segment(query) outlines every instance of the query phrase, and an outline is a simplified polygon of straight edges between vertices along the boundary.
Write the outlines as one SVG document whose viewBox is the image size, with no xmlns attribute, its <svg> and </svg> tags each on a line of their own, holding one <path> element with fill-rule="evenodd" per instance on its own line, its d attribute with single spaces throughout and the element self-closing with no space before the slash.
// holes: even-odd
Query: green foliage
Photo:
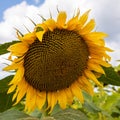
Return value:
<svg viewBox="0 0 120 120">
<path fill-rule="evenodd" d="M 13 77 L 13 75 L 9 76 L 1 80 L 0 81 L 0 92 L 6 92 L 8 90 L 9 86 L 8 85 L 11 80 Z"/>
<path fill-rule="evenodd" d="M 9 94 L 7 94 L 7 91 L 9 87 L 8 85 L 9 81 L 13 78 L 13 76 L 9 76 L 1 80 L 0 81 L 0 112 L 2 112 L 12 107 L 13 101 L 12 103 L 12 99 L 13 93 Z"/>
<path fill-rule="evenodd" d="M 115 69 L 111 67 L 105 68 L 107 67 L 103 67 L 104 71 L 105 71 L 105 75 L 102 75 L 98 80 L 106 84 L 117 85 L 115 86 L 120 86 L 120 75 L 114 70 Z"/>
<path fill-rule="evenodd" d="M 83 105 L 84 108 L 88 111 L 92 113 L 97 113 L 101 111 L 101 109 L 96 106 L 92 100 L 92 96 L 91 96 L 87 93 L 84 91 L 83 92 L 83 96 L 84 94 L 85 101 Z"/>
<path fill-rule="evenodd" d="M 120 75 L 120 65 L 119 65 L 115 67 L 115 71 Z"/>
<path fill-rule="evenodd" d="M 23 112 L 16 110 L 11 109 L 9 110 L 8 110 L 2 113 L 0 113 L 0 120 L 39 120 L 37 118 L 33 119 L 35 118 L 31 117 Z"/>
<path fill-rule="evenodd" d="M 7 48 L 11 45 L 20 41 L 11 41 L 13 42 L 3 43 L 5 44 L 0 44 L 0 55 L 10 52 L 6 50 L 8 49 Z"/>
<path fill-rule="evenodd" d="M 113 68 L 115 68 L 115 71 L 120 71 L 120 65 L 117 66 Z"/>
<path fill-rule="evenodd" d="M 63 110 L 51 116 L 55 119 L 53 120 L 75 120 L 73 119 L 78 120 L 88 120 L 87 116 L 82 112 L 80 110 L 76 110 L 72 109 L 68 108 L 70 109 Z"/>
<path fill-rule="evenodd" d="M 37 27 L 36 30 L 36 32 L 43 31 L 43 28 L 39 27 Z"/>
<path fill-rule="evenodd" d="M 86 113 L 89 119 L 90 120 L 119 120 L 120 116 L 120 94 L 118 89 L 118 91 L 114 91 L 114 89 L 112 89 L 109 91 L 110 93 L 108 94 L 108 89 L 107 91 L 103 89 L 98 89 L 98 90 L 92 98 L 93 99 L 86 99 L 91 97 L 90 96 L 90 95 L 86 93 L 83 94 L 86 94 L 87 97 L 85 97 L 85 102 L 82 108 L 80 109 Z M 105 89 L 107 89 L 110 87 L 108 86 L 107 85 Z"/>
<path fill-rule="evenodd" d="M 35 109 L 32 113 L 28 114 L 33 117 L 40 118 L 42 117 L 42 113 L 37 109 Z"/>
<path fill-rule="evenodd" d="M 13 101 L 12 103 L 12 98 L 13 94 L 9 94 L 8 96 L 8 94 L 4 92 L 2 94 L 0 91 L 0 112 L 2 112 L 12 107 Z"/>
<path fill-rule="evenodd" d="M 46 117 L 42 119 L 40 120 L 55 120 L 54 117 Z"/>
</svg>

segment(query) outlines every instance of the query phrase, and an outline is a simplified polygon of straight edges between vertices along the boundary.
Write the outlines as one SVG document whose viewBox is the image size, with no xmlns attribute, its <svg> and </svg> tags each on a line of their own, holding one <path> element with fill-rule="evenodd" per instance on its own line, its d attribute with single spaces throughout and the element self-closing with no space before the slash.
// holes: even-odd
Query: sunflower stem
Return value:
<svg viewBox="0 0 120 120">
<path fill-rule="evenodd" d="M 49 116 L 50 116 L 48 107 L 48 103 L 46 102 L 42 109 L 42 118 Z"/>
<path fill-rule="evenodd" d="M 43 117 L 51 116 L 50 115 L 48 110 L 45 110 L 42 115 L 43 115 Z"/>
</svg>

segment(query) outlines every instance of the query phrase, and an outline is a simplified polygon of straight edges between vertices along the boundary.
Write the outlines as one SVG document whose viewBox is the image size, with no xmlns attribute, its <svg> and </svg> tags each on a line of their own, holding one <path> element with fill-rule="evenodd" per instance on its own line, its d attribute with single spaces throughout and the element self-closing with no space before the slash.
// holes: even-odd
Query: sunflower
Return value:
<svg viewBox="0 0 120 120">
<path fill-rule="evenodd" d="M 94 19 L 88 20 L 88 16 L 90 9 L 81 16 L 79 10 L 77 12 L 70 20 L 66 21 L 67 15 L 65 11 L 59 11 L 56 21 L 52 17 L 46 20 L 39 24 L 36 24 L 33 32 L 29 32 L 23 36 L 17 29 L 17 34 L 19 41 L 18 43 L 11 45 L 7 50 L 11 52 L 10 57 L 12 61 L 12 64 L 4 68 L 5 71 L 14 70 L 17 72 L 9 84 L 10 86 L 8 92 L 9 93 L 15 91 L 15 93 L 12 100 L 15 100 L 15 104 L 19 103 L 24 96 L 25 98 L 25 110 L 29 112 L 33 111 L 37 107 L 40 111 L 43 107 L 47 103 L 46 109 L 49 109 L 51 112 L 56 104 L 59 104 L 62 109 L 65 109 L 67 105 L 71 105 L 75 96 L 81 103 L 85 102 L 82 94 L 82 90 L 86 91 L 91 95 L 93 95 L 93 88 L 91 83 L 92 81 L 99 86 L 103 86 L 98 81 L 95 73 L 105 74 L 102 66 L 108 67 L 111 65 L 107 62 L 111 60 L 110 59 L 106 52 L 111 52 L 111 49 L 105 47 L 104 39 L 107 35 L 106 33 L 93 31 L 94 27 L 95 27 L 95 23 Z M 16 56 L 13 60 L 12 56 Z"/>
</svg>

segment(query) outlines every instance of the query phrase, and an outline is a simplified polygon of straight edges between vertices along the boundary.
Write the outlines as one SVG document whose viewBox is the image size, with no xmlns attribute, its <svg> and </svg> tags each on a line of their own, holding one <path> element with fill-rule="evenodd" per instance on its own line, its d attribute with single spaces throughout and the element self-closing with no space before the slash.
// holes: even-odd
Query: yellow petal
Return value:
<svg viewBox="0 0 120 120">
<path fill-rule="evenodd" d="M 105 61 L 110 61 L 111 59 L 111 58 L 108 54 L 101 52 L 102 53 L 98 52 L 99 53 L 95 52 L 91 52 L 90 54 L 91 58 L 94 56 L 96 56 L 97 59 L 98 57 L 104 60 Z"/>
<path fill-rule="evenodd" d="M 70 106 L 72 104 L 73 100 L 73 95 L 70 89 L 71 88 L 67 88 L 63 91 L 65 91 L 67 98 L 67 102 Z"/>
<path fill-rule="evenodd" d="M 96 50 L 94 46 L 94 48 L 90 47 L 92 48 L 89 48 L 89 52 L 91 53 L 100 55 L 101 53 L 101 55 L 105 54 L 105 51 L 101 48 L 96 48 Z"/>
<path fill-rule="evenodd" d="M 74 96 L 76 96 L 80 101 L 81 102 L 82 102 L 83 104 L 84 100 L 81 90 L 78 85 L 77 82 L 73 83 L 71 86 L 71 90 Z"/>
<path fill-rule="evenodd" d="M 101 60 L 98 58 L 99 59 L 92 57 L 92 59 L 90 59 L 90 62 L 94 64 L 95 63 L 96 65 L 96 63 L 106 67 L 110 67 L 111 65 L 105 61 Z"/>
<path fill-rule="evenodd" d="M 90 22 L 86 24 L 88 25 L 85 25 L 85 28 L 84 26 L 80 32 L 80 35 L 87 34 L 89 33 L 94 29 L 95 25 L 95 21 L 93 19 L 89 21 Z"/>
<path fill-rule="evenodd" d="M 14 94 L 12 100 L 13 102 L 17 96 L 19 91 L 17 90 L 19 89 L 17 89 Z"/>
<path fill-rule="evenodd" d="M 104 47 L 106 51 L 111 52 L 115 51 L 107 47 Z"/>
<path fill-rule="evenodd" d="M 105 44 L 104 40 L 100 40 L 94 41 L 90 40 L 86 40 L 86 42 L 90 49 L 91 48 L 102 48 L 106 45 Z"/>
<path fill-rule="evenodd" d="M 7 50 L 11 52 L 15 55 L 21 55 L 21 56 L 27 52 L 28 50 L 28 45 L 22 42 L 18 43 L 17 43 L 10 46 Z"/>
<path fill-rule="evenodd" d="M 89 48 L 90 55 L 91 54 L 95 54 L 96 55 L 105 57 L 107 55 L 105 50 L 103 48 L 102 50 L 102 46 L 101 48 Z"/>
<path fill-rule="evenodd" d="M 24 73 L 24 67 L 23 66 L 19 67 L 19 68 L 16 73 L 13 79 L 12 80 L 9 84 L 9 85 L 14 84 L 16 84 L 23 79 Z"/>
<path fill-rule="evenodd" d="M 65 94 L 64 90 L 62 90 L 57 93 L 58 98 L 58 102 L 61 108 L 64 109 L 66 108 L 67 102 L 66 94 Z"/>
<path fill-rule="evenodd" d="M 48 92 L 47 96 L 47 100 L 48 104 L 47 108 L 48 110 L 51 106 L 52 96 L 52 92 Z"/>
<path fill-rule="evenodd" d="M 28 85 L 25 81 L 24 79 L 21 81 L 20 82 L 18 85 L 18 88 L 16 89 L 19 89 L 19 94 L 18 92 L 17 98 L 15 104 L 18 104 L 21 99 L 23 98 L 27 91 Z"/>
<path fill-rule="evenodd" d="M 89 44 L 89 49 L 95 52 L 104 52 L 109 51 L 107 52 L 112 52 L 114 51 L 109 48 L 102 46 L 97 45 L 93 44 L 95 45 L 92 44 L 90 46 Z"/>
<path fill-rule="evenodd" d="M 97 59 L 99 57 L 101 59 L 105 59 L 103 60 L 110 61 L 111 59 L 111 58 L 108 54 L 103 51 L 98 51 L 98 52 L 94 50 L 89 49 L 90 55 L 91 58 L 96 56 Z"/>
<path fill-rule="evenodd" d="M 56 28 L 56 24 L 54 20 L 52 19 L 49 19 L 43 23 L 48 27 L 48 28 L 51 32 L 52 31 Z"/>
<path fill-rule="evenodd" d="M 24 56 L 16 58 L 12 61 L 15 63 L 23 62 L 24 60 Z"/>
<path fill-rule="evenodd" d="M 16 35 L 18 35 L 18 39 L 22 41 L 23 42 L 28 42 L 26 43 L 31 44 L 36 40 L 36 36 L 34 32 L 30 33 L 28 33 L 23 36 L 24 37 L 19 36 L 19 34 Z"/>
<path fill-rule="evenodd" d="M 102 39 L 108 36 L 106 33 L 102 32 L 91 32 L 91 33 L 84 35 L 84 38 L 88 40 L 92 40 L 96 42 L 97 40 Z"/>
<path fill-rule="evenodd" d="M 19 61 L 21 62 L 15 63 L 13 62 L 12 64 L 4 68 L 2 69 L 6 71 L 12 70 L 15 70 L 19 68 L 19 67 L 23 65 L 23 61 Z"/>
<path fill-rule="evenodd" d="M 100 56 L 98 55 L 102 56 L 104 56 L 102 55 L 106 52 L 104 51 L 98 51 L 95 49 L 91 47 L 90 49 L 89 47 L 89 53 L 91 57 L 92 54 L 96 55 Z"/>
<path fill-rule="evenodd" d="M 88 13 L 89 15 L 90 10 L 89 10 L 83 14 L 80 18 L 79 21 L 79 25 L 80 27 L 84 26 L 84 25 L 86 22 L 88 18 Z"/>
<path fill-rule="evenodd" d="M 41 110 L 45 103 L 46 99 L 46 92 L 41 92 L 37 91 L 36 102 L 36 104 L 39 110 Z"/>
<path fill-rule="evenodd" d="M 68 25 L 66 25 L 68 30 L 74 30 L 76 28 L 77 24 L 76 23 L 78 22 L 78 18 L 77 17 L 73 17 L 75 18 L 70 19 L 67 24 Z"/>
<path fill-rule="evenodd" d="M 95 71 L 99 73 L 105 74 L 104 70 L 102 68 L 99 64 L 95 64 L 88 62 L 88 68 L 91 70 Z"/>
<path fill-rule="evenodd" d="M 60 12 L 59 13 L 57 19 L 57 27 L 59 28 L 63 28 L 65 24 L 66 20 L 67 17 L 66 12 L 62 11 Z"/>
<path fill-rule="evenodd" d="M 67 22 L 67 26 L 66 24 L 68 30 L 74 30 L 76 27 L 78 23 L 78 19 L 80 12 L 78 9 L 77 15 L 71 19 Z"/>
<path fill-rule="evenodd" d="M 40 42 L 41 41 L 42 43 L 43 34 L 44 36 L 45 31 L 38 31 L 40 32 L 36 32 L 36 35 Z"/>
<path fill-rule="evenodd" d="M 88 44 L 89 47 L 93 46 L 93 47 L 97 45 L 97 46 L 101 47 L 100 46 L 102 47 L 105 46 L 105 41 L 102 39 L 95 39 L 97 40 L 93 39 L 84 37 L 84 36 L 83 34 L 83 39 L 85 39 L 87 44 Z"/>
<path fill-rule="evenodd" d="M 111 59 L 111 57 L 106 53 L 103 54 L 103 55 L 106 61 L 110 61 Z"/>
<path fill-rule="evenodd" d="M 16 85 L 11 85 L 8 90 L 7 94 L 8 94 L 14 91 L 16 87 Z"/>
<path fill-rule="evenodd" d="M 91 95 L 93 95 L 94 91 L 93 93 L 93 88 L 91 84 L 86 78 L 85 76 L 81 76 L 78 80 L 78 83 L 81 89 L 85 90 L 87 92 Z"/>
<path fill-rule="evenodd" d="M 48 26 L 44 23 L 40 24 L 37 24 L 34 30 L 36 34 L 36 35 L 40 42 L 41 41 L 42 42 L 43 35 L 47 30 L 48 32 Z"/>
<path fill-rule="evenodd" d="M 98 85 L 102 87 L 102 86 L 98 80 L 97 80 L 95 76 L 91 71 L 87 70 L 84 71 L 84 72 L 87 78 L 88 78 L 93 81 Z"/>
<path fill-rule="evenodd" d="M 36 105 L 36 90 L 31 86 L 29 86 L 27 90 L 26 96 L 26 100 L 25 109 L 26 110 L 29 112 L 33 111 Z"/>
<path fill-rule="evenodd" d="M 54 92 L 48 92 L 48 105 L 50 108 L 49 115 L 51 113 L 53 109 L 57 102 L 57 94 Z"/>
</svg>

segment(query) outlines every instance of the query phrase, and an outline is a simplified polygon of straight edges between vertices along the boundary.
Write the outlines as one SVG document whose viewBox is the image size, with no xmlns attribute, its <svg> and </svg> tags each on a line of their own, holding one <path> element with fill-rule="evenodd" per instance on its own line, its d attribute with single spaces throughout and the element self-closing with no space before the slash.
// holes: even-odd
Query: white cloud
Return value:
<svg viewBox="0 0 120 120">
<path fill-rule="evenodd" d="M 0 22 L 0 28 L 3 28 L 1 29 L 0 30 L 0 43 L 2 43 L 14 40 L 15 39 L 16 39 L 15 31 L 14 28 L 17 28 L 24 33 L 25 31 L 24 25 L 28 27 L 31 31 L 33 27 L 33 24 L 29 21 L 31 20 L 28 20 L 27 16 L 34 20 L 35 21 L 39 19 L 36 17 L 39 12 L 39 9 L 36 7 L 32 5 L 28 5 L 26 2 L 22 2 L 22 3 L 7 9 L 8 10 L 4 11 L 4 13 L 3 20 L 5 21 Z"/>
</svg>

